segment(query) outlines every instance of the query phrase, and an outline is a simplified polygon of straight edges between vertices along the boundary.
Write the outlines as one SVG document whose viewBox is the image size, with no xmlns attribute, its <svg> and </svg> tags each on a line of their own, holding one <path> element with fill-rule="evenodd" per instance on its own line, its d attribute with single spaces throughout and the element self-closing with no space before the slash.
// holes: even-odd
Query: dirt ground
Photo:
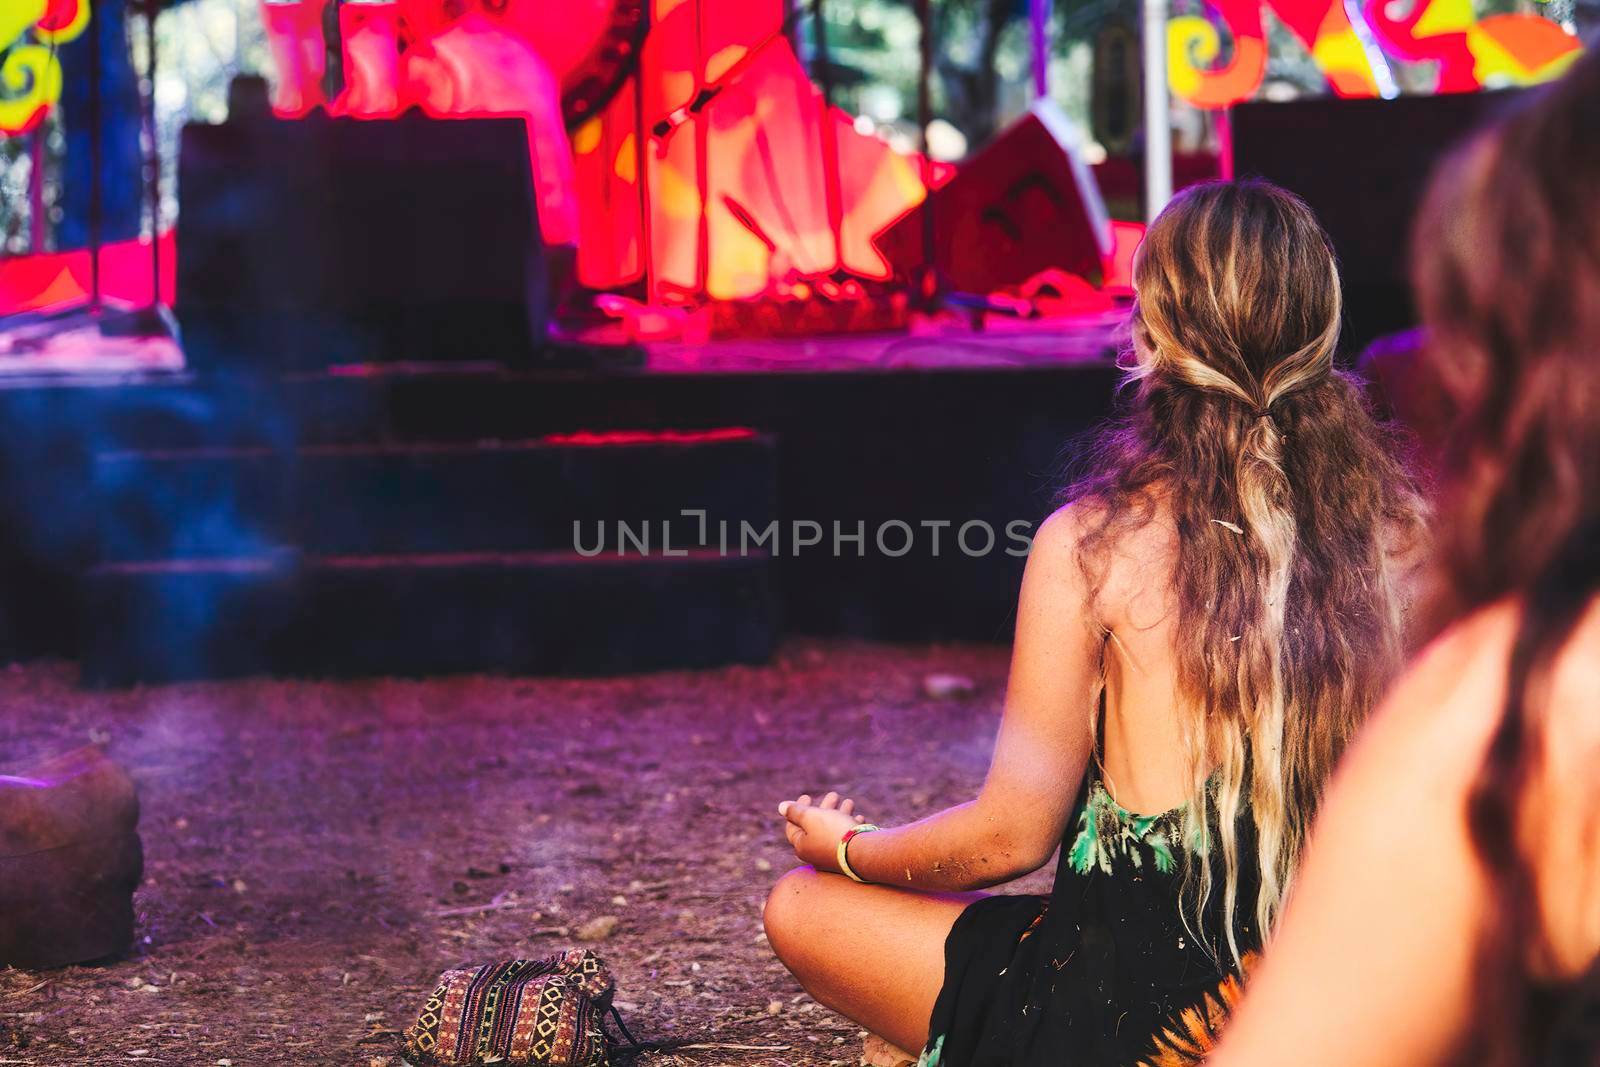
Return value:
<svg viewBox="0 0 1600 1067">
<path fill-rule="evenodd" d="M 861 1031 L 806 997 L 766 947 L 759 912 L 770 883 L 792 863 L 774 807 L 800 790 L 846 789 L 876 822 L 902 822 L 971 796 L 986 767 L 1005 677 L 1006 651 L 988 647 L 895 647 L 835 642 L 791 642 L 771 665 L 598 681 L 484 678 L 328 683 L 253 680 L 104 692 L 79 691 L 73 667 L 53 663 L 0 671 L 0 770 L 95 740 L 131 771 L 140 785 L 147 878 L 136 898 L 139 944 L 121 961 L 40 974 L 0 969 L 0 1064 L 345 1065 L 399 1067 L 399 1036 L 444 968 L 553 952 L 616 922 L 608 936 L 590 943 L 617 972 L 619 1008 L 639 1038 L 685 1038 L 716 1047 L 643 1058 L 649 1066 L 856 1064 Z M 944 671 L 971 679 L 973 693 L 936 699 L 925 691 L 926 676 Z"/>
</svg>

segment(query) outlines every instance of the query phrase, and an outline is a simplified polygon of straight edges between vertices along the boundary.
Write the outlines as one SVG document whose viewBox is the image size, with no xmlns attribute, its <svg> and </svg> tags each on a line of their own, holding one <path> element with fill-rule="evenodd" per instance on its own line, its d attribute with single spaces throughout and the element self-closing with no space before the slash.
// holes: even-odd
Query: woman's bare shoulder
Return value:
<svg viewBox="0 0 1600 1067">
<path fill-rule="evenodd" d="M 1428 645 L 1397 682 L 1351 753 L 1347 776 L 1382 789 L 1391 801 L 1459 808 L 1483 765 L 1489 740 L 1505 713 L 1511 652 L 1522 620 L 1522 607 L 1516 600 L 1505 600 L 1481 609 L 1459 621 Z M 1593 788 L 1593 768 L 1600 760 L 1600 605 L 1593 606 L 1556 660 L 1548 685 L 1541 686 L 1532 713 L 1537 730 L 1534 794 L 1540 810 L 1593 812 L 1600 801 Z"/>
<path fill-rule="evenodd" d="M 1158 497 L 1153 496 L 1113 516 L 1104 503 L 1093 499 L 1076 500 L 1060 507 L 1043 523 L 1035 540 L 1035 552 L 1042 548 L 1059 559 L 1071 561 L 1094 591 L 1098 610 L 1109 617 L 1119 616 L 1130 600 L 1167 591 L 1178 541 L 1174 525 Z"/>
<path fill-rule="evenodd" d="M 1498 724 L 1505 708 L 1511 654 L 1524 612 L 1520 603 L 1509 598 L 1475 611 L 1450 627 L 1421 651 L 1395 686 L 1379 715 L 1386 726 L 1400 734 L 1436 740 L 1443 736 L 1461 739 L 1485 736 Z M 1557 657 L 1537 718 L 1548 744 L 1582 746 L 1591 750 L 1600 745 L 1600 602 L 1596 600 Z"/>
<path fill-rule="evenodd" d="M 1368 795 L 1380 805 L 1421 805 L 1437 816 L 1462 817 L 1468 791 L 1487 750 L 1488 742 L 1504 704 L 1505 674 L 1517 619 L 1515 606 L 1504 604 L 1488 607 L 1455 623 L 1424 648 L 1393 686 L 1340 768 L 1335 784 L 1342 794 Z"/>
<path fill-rule="evenodd" d="M 1447 695 L 1458 690 L 1464 675 L 1491 675 L 1504 673 L 1521 611 L 1514 602 L 1506 600 L 1478 609 L 1452 624 L 1422 649 L 1406 672 L 1396 690 L 1424 695 L 1428 694 Z"/>
<path fill-rule="evenodd" d="M 1569 639 L 1556 657 L 1549 686 L 1548 706 L 1542 716 L 1549 734 L 1547 742 L 1552 751 L 1561 751 L 1570 756 L 1581 752 L 1590 771 L 1581 776 L 1586 786 L 1593 781 L 1594 758 L 1600 750 L 1600 596 L 1591 603 Z"/>
</svg>

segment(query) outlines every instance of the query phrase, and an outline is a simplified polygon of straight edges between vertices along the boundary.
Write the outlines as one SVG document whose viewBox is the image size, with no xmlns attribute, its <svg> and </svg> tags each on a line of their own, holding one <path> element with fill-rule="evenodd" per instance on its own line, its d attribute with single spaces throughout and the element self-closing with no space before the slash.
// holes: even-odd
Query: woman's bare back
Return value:
<svg viewBox="0 0 1600 1067">
<path fill-rule="evenodd" d="M 1095 612 L 1108 632 L 1105 647 L 1106 696 L 1103 761 L 1107 784 L 1118 803 L 1128 810 L 1155 815 L 1183 804 L 1193 792 L 1193 771 L 1181 725 L 1176 643 L 1178 609 L 1172 578 L 1176 557 L 1176 530 L 1159 514 L 1148 523 L 1126 532 L 1108 554 L 1104 579 L 1096 597 Z"/>
</svg>

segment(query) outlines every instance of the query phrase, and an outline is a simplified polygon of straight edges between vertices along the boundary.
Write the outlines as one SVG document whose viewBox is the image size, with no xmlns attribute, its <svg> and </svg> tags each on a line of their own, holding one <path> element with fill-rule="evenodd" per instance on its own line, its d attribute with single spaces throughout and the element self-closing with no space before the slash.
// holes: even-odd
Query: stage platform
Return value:
<svg viewBox="0 0 1600 1067">
<path fill-rule="evenodd" d="M 944 323 L 921 324 L 904 331 L 776 339 L 726 339 L 696 343 L 673 341 L 645 343 L 639 358 L 605 357 L 592 373 L 679 374 L 834 373 L 1098 363 L 1111 356 L 1128 312 L 1120 308 L 1062 319 L 1028 320 L 989 315 L 981 330 Z M 139 377 L 155 383 L 185 374 L 186 366 L 180 343 L 169 337 L 105 337 L 86 314 L 62 318 L 28 313 L 0 321 L 0 388 L 18 385 L 123 383 Z M 489 359 L 482 362 L 344 368 L 340 374 L 421 375 L 454 372 L 477 375 L 502 373 L 502 364 Z M 574 357 L 581 359 L 582 345 L 573 346 Z"/>
<path fill-rule="evenodd" d="M 85 676 L 113 683 L 228 673 L 408 673 L 406 669 L 605 671 L 761 659 L 782 631 L 902 640 L 1008 638 L 1023 558 L 1006 552 L 1008 524 L 1033 525 L 1050 510 L 1072 438 L 1108 410 L 1121 314 L 1004 325 L 993 330 L 648 346 L 637 366 L 612 358 L 591 369 L 510 370 L 493 363 L 329 368 L 323 373 L 199 375 L 172 367 L 138 370 L 53 356 L 49 370 L 0 372 L 0 439 L 5 515 L 0 541 L 0 650 L 10 657 L 92 655 Z M 560 531 L 609 518 L 658 524 L 695 509 L 781 530 L 781 543 L 728 562 L 645 559 L 629 592 L 608 577 L 615 609 L 654 620 L 622 631 L 601 605 L 584 606 L 585 570 Z M 552 597 L 586 641 L 617 633 L 636 647 L 561 661 L 524 653 L 463 654 L 478 614 L 502 631 L 519 617 L 505 603 L 475 611 L 473 598 L 499 587 L 526 598 Z M 216 664 L 186 653 L 144 669 L 163 642 L 179 649 L 210 647 L 186 629 L 214 623 L 219 579 L 235 612 L 250 610 L 302 637 L 275 645 L 277 659 L 233 655 Z M 378 632 L 402 632 L 389 659 L 364 646 L 346 662 L 330 662 L 307 605 L 341 602 L 340 631 L 360 630 L 364 610 Z M 428 626 L 378 627 L 384 616 L 429 612 L 456 566 L 471 595 L 450 604 L 449 655 L 424 657 Z M 953 543 L 956 529 L 975 521 L 999 535 L 995 548 L 972 556 Z M 881 552 L 873 532 L 899 522 L 914 530 L 909 550 Z M 673 624 L 673 606 L 701 565 L 710 584 L 696 590 L 692 614 Z M 725 652 L 691 657 L 685 626 Z M 821 531 L 821 544 L 793 547 L 794 524 Z M 226 632 L 236 645 L 254 625 L 234 617 Z M 548 617 L 528 621 L 529 638 L 554 632 Z M 262 574 L 261 588 L 241 591 L 231 577 Z M 142 632 L 138 641 L 106 642 L 115 630 Z M 296 602 L 282 602 L 286 572 Z M 834 551 L 834 523 L 847 539 Z"/>
<path fill-rule="evenodd" d="M 1119 310 L 1061 320 L 1031 321 L 991 316 L 981 331 L 930 326 L 903 332 L 856 334 L 811 338 L 754 340 L 723 340 L 699 344 L 661 343 L 646 345 L 643 372 L 669 374 L 723 374 L 787 372 L 820 374 L 865 373 L 904 370 L 938 370 L 1100 364 L 1113 357 L 1128 312 Z"/>
</svg>

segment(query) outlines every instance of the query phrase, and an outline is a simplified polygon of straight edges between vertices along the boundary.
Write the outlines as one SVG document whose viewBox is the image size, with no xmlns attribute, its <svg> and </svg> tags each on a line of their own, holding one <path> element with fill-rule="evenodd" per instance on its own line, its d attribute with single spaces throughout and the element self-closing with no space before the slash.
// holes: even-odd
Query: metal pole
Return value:
<svg viewBox="0 0 1600 1067">
<path fill-rule="evenodd" d="M 920 176 L 924 191 L 921 215 L 921 274 L 916 281 L 918 303 L 925 308 L 933 308 L 939 286 L 937 274 L 935 243 L 934 191 L 931 184 L 932 162 L 929 154 L 928 133 L 932 118 L 931 83 L 933 55 L 931 0 L 915 0 L 915 12 L 920 26 L 917 92 L 917 120 L 919 132 Z"/>
<path fill-rule="evenodd" d="M 161 281 L 162 267 L 161 244 L 161 159 L 156 99 L 157 57 L 156 23 L 159 10 L 158 0 L 145 0 L 146 27 L 147 75 L 142 111 L 148 138 L 148 179 L 147 190 L 151 224 L 151 260 L 152 286 L 151 309 L 161 306 Z"/>
<path fill-rule="evenodd" d="M 1153 220 L 1171 198 L 1173 184 L 1170 124 L 1167 43 L 1168 0 L 1142 0 L 1143 78 L 1145 159 L 1145 204 L 1147 221 Z"/>
<path fill-rule="evenodd" d="M 40 254 L 46 251 L 46 209 L 44 201 L 44 178 L 46 125 L 42 122 L 33 129 L 29 145 L 30 167 L 28 189 L 29 211 L 29 238 L 28 251 L 34 254 Z"/>
<path fill-rule="evenodd" d="M 811 6 L 815 47 L 813 77 L 820 89 L 822 100 L 819 128 L 821 134 L 819 148 L 822 153 L 826 208 L 835 256 L 834 271 L 844 270 L 843 243 L 843 210 L 836 128 L 832 112 L 835 101 L 831 63 L 823 0 L 812 0 Z"/>
<path fill-rule="evenodd" d="M 88 62 L 91 69 L 87 120 L 91 137 L 90 164 L 91 180 L 88 202 L 88 249 L 90 260 L 90 310 L 98 315 L 102 302 L 102 293 L 99 255 L 102 236 L 102 186 L 101 182 L 102 156 L 102 45 L 100 28 L 102 20 L 92 17 L 89 29 L 89 53 Z"/>
<path fill-rule="evenodd" d="M 834 103 L 832 74 L 823 0 L 812 0 L 811 11 L 815 51 L 812 66 L 812 75 L 820 89 L 826 107 L 831 107 Z"/>
<path fill-rule="evenodd" d="M 1049 56 L 1048 45 L 1048 27 L 1051 11 L 1051 0 L 1030 0 L 1030 32 L 1032 55 L 1034 97 L 1038 99 L 1049 96 L 1048 67 Z"/>
</svg>

